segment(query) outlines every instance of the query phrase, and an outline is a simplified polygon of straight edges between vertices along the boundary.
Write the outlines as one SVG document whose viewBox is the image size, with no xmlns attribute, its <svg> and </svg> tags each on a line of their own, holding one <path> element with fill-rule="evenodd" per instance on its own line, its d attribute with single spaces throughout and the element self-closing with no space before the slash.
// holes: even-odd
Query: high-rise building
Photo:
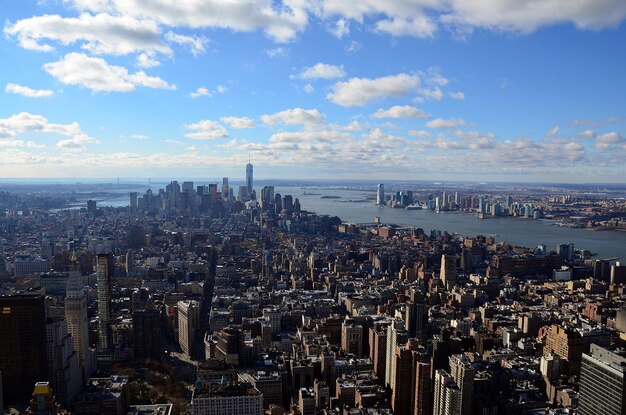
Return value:
<svg viewBox="0 0 626 415">
<path fill-rule="evenodd" d="M 31 395 L 33 385 L 38 381 L 47 378 L 46 334 L 45 321 L 45 300 L 42 294 L 23 293 L 4 296 L 0 296 L 0 370 L 3 376 L 3 393 L 5 404 L 27 403 Z"/>
<path fill-rule="evenodd" d="M 601 347 L 595 344 L 591 344 L 589 354 L 583 353 L 581 366 L 578 411 L 579 415 L 593 415 L 597 414 L 618 415 L 626 413 L 626 357 L 623 353 L 619 354 Z"/>
<path fill-rule="evenodd" d="M 196 329 L 199 323 L 199 303 L 194 300 L 186 300 L 177 302 L 178 312 L 178 336 L 179 344 L 184 353 L 191 357 L 194 342 Z"/>
<path fill-rule="evenodd" d="M 105 362 L 111 359 L 112 344 L 111 321 L 111 277 L 110 273 L 111 263 L 113 259 L 111 254 L 97 254 L 96 273 L 97 292 L 98 312 L 98 345 L 97 350 L 98 356 L 98 360 Z"/>
<path fill-rule="evenodd" d="M 68 332 L 71 336 L 74 348 L 77 354 L 79 364 L 82 370 L 83 378 L 85 382 L 91 375 L 93 368 L 93 354 L 90 348 L 89 339 L 88 313 L 87 306 L 87 296 L 80 280 L 80 272 L 73 269 L 67 282 L 65 304 L 65 316 Z"/>
<path fill-rule="evenodd" d="M 163 352 L 162 339 L 162 330 L 161 332 L 162 322 L 161 313 L 156 309 L 148 309 L 144 310 L 135 310 L 132 314 L 133 343 L 134 359 L 145 359 L 149 358 L 155 360 L 160 360 Z"/>
<path fill-rule="evenodd" d="M 432 414 L 432 400 L 431 393 L 432 389 L 431 372 L 431 366 L 430 359 L 425 359 L 416 362 L 415 373 L 415 401 L 413 415 L 428 415 Z"/>
<path fill-rule="evenodd" d="M 254 195 L 253 186 L 253 165 L 249 162 L 246 166 L 246 187 L 247 187 L 250 198 L 254 198 L 253 195 Z"/>
<path fill-rule="evenodd" d="M 230 200 L 230 189 L 229 184 L 228 177 L 223 177 L 222 184 L 222 193 L 221 191 L 222 201 L 227 204 Z"/>
<path fill-rule="evenodd" d="M 449 359 L 450 369 L 450 374 L 461 392 L 461 415 L 470 415 L 472 412 L 472 405 L 474 386 L 474 379 L 475 371 L 465 354 L 452 355 Z"/>
<path fill-rule="evenodd" d="M 61 413 L 60 409 L 60 405 L 56 402 L 52 387 L 49 382 L 45 382 L 36 382 L 32 394 L 32 399 L 30 400 L 30 404 L 25 413 L 28 414 L 35 414 L 56 415 Z"/>
<path fill-rule="evenodd" d="M 394 319 L 388 328 L 387 332 L 386 359 L 385 386 L 386 386 L 393 390 L 395 385 L 395 371 L 396 367 L 395 365 L 396 361 L 395 356 L 396 348 L 400 345 L 406 343 L 408 339 L 408 333 L 405 328 L 403 320 L 399 319 Z"/>
<path fill-rule="evenodd" d="M 130 212 L 134 214 L 135 213 L 137 213 L 138 207 L 138 193 L 136 192 L 130 192 Z"/>
<path fill-rule="evenodd" d="M 232 382 L 227 384 L 208 383 L 205 385 L 197 385 L 192 397 L 190 411 L 192 415 L 238 415 L 242 414 L 255 415 L 263 415 L 263 397 L 260 391 L 248 383 Z"/>
<path fill-rule="evenodd" d="M 82 373 L 80 367 L 77 354 L 74 350 L 72 336 L 68 333 L 66 321 L 58 317 L 52 317 L 46 322 L 47 354 L 48 379 L 55 392 L 56 399 L 68 409 L 77 397 L 83 381 Z"/>
<path fill-rule="evenodd" d="M 369 342 L 370 358 L 373 362 L 374 370 L 378 379 L 384 384 L 386 373 L 386 357 L 387 327 L 381 325 L 377 325 L 369 329 Z"/>
<path fill-rule="evenodd" d="M 3 411 L 4 406 L 3 393 L 2 371 L 0 371 L 0 411 Z"/>
<path fill-rule="evenodd" d="M 416 366 L 419 361 L 429 361 L 430 357 L 425 349 L 419 345 L 416 339 L 409 339 L 406 344 L 396 348 L 395 357 L 395 386 L 392 391 L 392 406 L 394 414 L 401 415 L 413 415 L 415 404 L 415 398 L 416 378 L 415 374 Z"/>
<path fill-rule="evenodd" d="M 453 288 L 456 285 L 457 279 L 456 256 L 450 255 L 442 254 L 441 263 L 440 274 L 440 278 L 445 286 L 449 289 Z"/>
<path fill-rule="evenodd" d="M 454 381 L 454 380 L 444 369 L 438 369 L 435 373 L 434 388 L 433 415 L 461 415 L 461 391 Z"/>
<path fill-rule="evenodd" d="M 385 203 L 384 189 L 384 185 L 382 184 L 378 184 L 377 187 L 376 205 L 384 205 Z"/>
</svg>

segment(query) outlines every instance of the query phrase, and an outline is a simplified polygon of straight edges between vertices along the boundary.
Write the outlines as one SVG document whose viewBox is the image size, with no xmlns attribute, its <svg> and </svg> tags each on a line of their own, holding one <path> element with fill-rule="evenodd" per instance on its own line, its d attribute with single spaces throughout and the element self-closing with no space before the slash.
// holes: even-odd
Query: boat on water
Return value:
<svg viewBox="0 0 626 415">
<path fill-rule="evenodd" d="M 405 210 L 421 210 L 422 208 L 422 206 L 417 204 L 414 204 L 406 206 Z"/>
</svg>

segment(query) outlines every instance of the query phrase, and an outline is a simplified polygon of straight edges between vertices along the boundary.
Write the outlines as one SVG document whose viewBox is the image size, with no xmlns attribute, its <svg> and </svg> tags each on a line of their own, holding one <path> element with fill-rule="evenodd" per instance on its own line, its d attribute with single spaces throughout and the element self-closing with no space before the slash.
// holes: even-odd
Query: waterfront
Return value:
<svg viewBox="0 0 626 415">
<path fill-rule="evenodd" d="M 337 216 L 346 222 L 359 223 L 372 223 L 375 217 L 380 217 L 382 223 L 423 228 L 428 233 L 433 229 L 455 233 L 465 236 L 486 235 L 495 236 L 497 241 L 505 241 L 510 244 L 531 247 L 544 243 L 549 250 L 554 250 L 557 244 L 573 242 L 577 249 L 586 249 L 597 254 L 597 258 L 626 258 L 626 232 L 612 231 L 595 231 L 557 226 L 550 221 L 506 217 L 479 219 L 473 214 L 458 212 L 436 212 L 428 210 L 410 210 L 379 207 L 373 203 L 373 194 L 364 191 L 323 188 L 307 188 L 306 192 L 300 187 L 276 187 L 275 192 L 283 195 L 290 194 L 300 199 L 303 209 L 322 215 Z M 128 206 L 129 200 L 128 193 L 120 196 L 97 201 L 99 206 Z M 144 186 L 136 190 L 141 196 L 148 187 Z M 337 198 L 322 198 L 322 196 L 332 196 Z M 158 184 L 152 189 L 158 192 Z"/>
</svg>

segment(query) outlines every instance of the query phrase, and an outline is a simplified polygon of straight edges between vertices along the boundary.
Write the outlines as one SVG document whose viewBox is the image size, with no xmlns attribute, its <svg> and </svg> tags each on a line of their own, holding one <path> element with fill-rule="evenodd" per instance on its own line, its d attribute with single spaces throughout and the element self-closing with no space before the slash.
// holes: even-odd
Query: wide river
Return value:
<svg viewBox="0 0 626 415">
<path fill-rule="evenodd" d="M 455 233 L 465 236 L 486 235 L 495 236 L 497 241 L 505 241 L 511 244 L 529 247 L 545 244 L 550 250 L 554 250 L 557 244 L 566 243 L 573 243 L 577 249 L 586 249 L 598 254 L 596 258 L 611 258 L 620 257 L 626 260 L 626 232 L 614 231 L 595 231 L 556 226 L 551 221 L 504 217 L 485 219 L 479 219 L 473 214 L 457 212 L 438 212 L 427 210 L 410 210 L 379 207 L 374 204 L 372 199 L 364 201 L 374 195 L 363 191 L 307 188 L 306 195 L 301 187 L 276 187 L 275 191 L 283 195 L 290 194 L 295 198 L 299 198 L 303 209 L 322 215 L 337 216 L 346 222 L 359 223 L 373 223 L 375 217 L 380 217 L 382 224 L 394 224 L 422 228 L 428 233 L 433 229 Z M 101 206 L 128 206 L 130 198 L 127 195 L 97 202 Z M 321 196 L 338 196 L 338 199 L 322 199 Z M 141 194 L 145 189 L 139 190 Z"/>
</svg>

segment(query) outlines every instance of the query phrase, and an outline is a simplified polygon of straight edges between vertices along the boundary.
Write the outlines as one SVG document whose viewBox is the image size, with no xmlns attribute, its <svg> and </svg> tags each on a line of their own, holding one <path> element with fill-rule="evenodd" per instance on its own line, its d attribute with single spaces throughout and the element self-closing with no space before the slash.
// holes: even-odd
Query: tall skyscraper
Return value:
<svg viewBox="0 0 626 415">
<path fill-rule="evenodd" d="M 178 336 L 179 344 L 184 353 L 191 357 L 193 346 L 195 338 L 195 334 L 199 321 L 199 305 L 197 301 L 193 300 L 187 300 L 177 302 L 178 312 Z"/>
<path fill-rule="evenodd" d="M 138 193 L 136 192 L 130 192 L 130 212 L 134 214 L 135 213 L 137 213 L 138 207 Z"/>
<path fill-rule="evenodd" d="M 58 401 L 68 408 L 77 397 L 82 384 L 82 375 L 77 355 L 74 349 L 72 337 L 68 332 L 66 320 L 58 317 L 48 318 L 46 325 L 48 379 L 55 392 Z"/>
<path fill-rule="evenodd" d="M 248 193 L 252 199 L 253 197 L 253 165 L 249 162 L 246 166 L 246 184 L 248 191 Z"/>
<path fill-rule="evenodd" d="M 376 205 L 384 205 L 385 203 L 384 189 L 384 185 L 382 184 L 378 184 L 377 187 Z"/>
<path fill-rule="evenodd" d="M 431 390 L 432 384 L 431 377 L 431 366 L 430 359 L 425 359 L 422 361 L 417 361 L 415 369 L 415 392 L 414 415 L 428 415 L 432 414 L 432 403 Z"/>
<path fill-rule="evenodd" d="M 445 286 L 449 289 L 453 288 L 456 284 L 457 280 L 456 259 L 455 256 L 443 254 L 441 259 L 440 278 Z"/>
<path fill-rule="evenodd" d="M 593 415 L 597 414 L 612 415 L 618 415 L 626 413 L 626 386 L 625 382 L 626 368 L 626 356 L 611 351 L 591 343 L 589 354 L 583 353 L 581 367 L 578 411 L 578 415 Z"/>
<path fill-rule="evenodd" d="M 3 378 L 3 395 L 5 404 L 25 403 L 29 401 L 33 386 L 37 381 L 48 378 L 47 366 L 45 314 L 45 300 L 42 294 L 23 293 L 5 296 L 0 296 L 0 368 Z"/>
<path fill-rule="evenodd" d="M 87 297 L 80 280 L 80 276 L 78 271 L 72 270 L 67 283 L 65 303 L 65 315 L 68 331 L 72 338 L 73 343 L 83 375 L 83 380 L 87 380 L 91 375 L 93 369 L 92 364 L 93 355 L 90 348 L 89 339 L 88 314 L 87 307 Z"/>
<path fill-rule="evenodd" d="M 111 286 L 110 263 L 112 260 L 112 255 L 108 254 L 98 254 L 97 258 L 96 278 L 97 286 L 98 314 L 98 360 L 103 361 L 109 361 L 111 358 L 112 344 L 111 321 Z"/>
</svg>

